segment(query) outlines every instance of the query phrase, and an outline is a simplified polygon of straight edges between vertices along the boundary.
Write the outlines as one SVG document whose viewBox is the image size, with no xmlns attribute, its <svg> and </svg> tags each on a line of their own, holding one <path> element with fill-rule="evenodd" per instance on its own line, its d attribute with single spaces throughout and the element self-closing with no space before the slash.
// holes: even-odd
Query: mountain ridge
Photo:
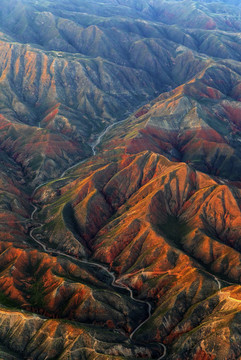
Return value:
<svg viewBox="0 0 241 360">
<path fill-rule="evenodd" d="M 142 0 L 137 3 L 130 0 L 59 1 L 57 5 L 53 1 L 3 0 L 0 12 L 0 170 L 0 322 L 1 356 L 5 358 L 62 359 L 191 359 L 237 359 L 241 356 L 240 335 L 241 288 L 240 279 L 241 184 L 240 179 L 240 75 L 240 2 Z"/>
</svg>

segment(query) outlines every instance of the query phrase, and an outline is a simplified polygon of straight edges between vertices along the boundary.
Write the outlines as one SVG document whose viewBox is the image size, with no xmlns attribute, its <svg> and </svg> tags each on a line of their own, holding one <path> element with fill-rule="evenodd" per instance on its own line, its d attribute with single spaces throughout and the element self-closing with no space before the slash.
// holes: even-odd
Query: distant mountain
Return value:
<svg viewBox="0 0 241 360">
<path fill-rule="evenodd" d="M 36 184 L 47 179 L 46 172 L 53 178 L 75 161 L 91 154 L 90 144 L 93 140 L 93 136 L 109 123 L 122 119 L 139 106 L 152 99 L 161 92 L 170 90 L 190 80 L 205 68 L 210 56 L 225 59 L 240 60 L 241 41 L 234 31 L 239 28 L 231 28 L 226 24 L 229 16 L 233 25 L 231 8 L 221 7 L 222 15 L 218 16 L 210 4 L 204 6 L 197 2 L 190 7 L 190 2 L 171 2 L 168 7 L 168 11 L 174 11 L 169 22 L 165 2 L 144 2 L 136 9 L 135 3 L 129 2 L 117 4 L 109 1 L 105 3 L 89 2 L 86 10 L 86 2 L 58 2 L 58 7 L 52 2 L 41 3 L 28 1 L 4 1 L 0 11 L 2 33 L 1 38 L 1 74 L 0 83 L 1 93 L 0 104 L 1 114 L 21 133 L 27 129 L 23 125 L 29 126 L 28 137 L 35 138 L 36 127 L 40 128 L 38 134 L 42 133 L 43 143 L 48 142 L 47 138 L 55 136 L 65 149 L 64 154 L 59 154 L 54 148 L 47 154 L 43 151 L 36 157 L 34 148 L 28 144 L 31 154 L 31 163 L 36 164 L 33 170 L 23 159 L 20 161 L 30 180 Z M 11 157 L 16 157 L 14 147 L 10 144 L 6 150 Z M 206 24 L 211 21 L 216 22 L 212 32 Z M 186 29 L 167 23 L 185 23 Z M 196 28 L 186 22 L 186 18 L 194 20 Z M 74 148 L 75 156 L 65 150 Z M 223 27 L 233 32 L 222 32 Z M 213 14 L 211 18 L 206 15 L 207 11 Z M 153 14 L 159 14 L 157 19 L 153 19 Z M 180 8 L 185 17 L 180 17 Z M 46 166 L 51 161 L 51 167 Z M 28 159 L 30 154 L 24 155 Z"/>
</svg>

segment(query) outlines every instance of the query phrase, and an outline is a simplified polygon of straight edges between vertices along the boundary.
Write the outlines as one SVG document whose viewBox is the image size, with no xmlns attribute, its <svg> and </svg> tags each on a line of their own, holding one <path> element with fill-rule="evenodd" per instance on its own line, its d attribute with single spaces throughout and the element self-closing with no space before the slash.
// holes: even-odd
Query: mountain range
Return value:
<svg viewBox="0 0 241 360">
<path fill-rule="evenodd" d="M 181 0 L 50 0 L 2 0 L 0 10 L 0 322 L 0 359 L 60 359 L 119 360 L 123 359 L 220 360 L 241 359 L 241 34 L 241 1 Z"/>
</svg>

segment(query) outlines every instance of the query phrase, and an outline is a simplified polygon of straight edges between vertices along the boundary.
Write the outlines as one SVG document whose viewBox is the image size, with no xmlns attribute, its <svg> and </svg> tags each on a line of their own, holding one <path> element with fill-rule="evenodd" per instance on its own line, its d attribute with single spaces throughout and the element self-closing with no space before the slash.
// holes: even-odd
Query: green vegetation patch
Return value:
<svg viewBox="0 0 241 360">
<path fill-rule="evenodd" d="M 178 217 L 171 215 L 166 216 L 166 221 L 160 224 L 158 224 L 158 229 L 161 234 L 165 237 L 172 241 L 179 247 L 182 239 L 188 234 L 191 230 L 187 223 L 188 222 L 181 221 Z"/>
<path fill-rule="evenodd" d="M 18 307 L 20 305 L 14 300 L 9 298 L 4 292 L 0 291 L 0 303 L 3 305 L 7 307 L 14 308 Z"/>
</svg>

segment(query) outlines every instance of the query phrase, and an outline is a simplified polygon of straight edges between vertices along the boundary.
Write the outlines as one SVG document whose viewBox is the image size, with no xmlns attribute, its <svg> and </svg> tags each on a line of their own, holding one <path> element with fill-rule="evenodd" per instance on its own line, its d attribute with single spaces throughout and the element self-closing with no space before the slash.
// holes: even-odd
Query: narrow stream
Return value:
<svg viewBox="0 0 241 360">
<path fill-rule="evenodd" d="M 47 253 L 51 253 L 51 255 L 60 255 L 83 264 L 87 264 L 92 265 L 100 269 L 105 271 L 112 280 L 111 285 L 116 288 L 123 289 L 127 290 L 131 299 L 137 303 L 146 304 L 148 311 L 148 317 L 131 333 L 129 337 L 130 341 L 132 341 L 135 334 L 150 318 L 152 315 L 152 309 L 151 304 L 147 301 L 136 299 L 133 294 L 133 291 L 127 285 L 120 282 L 120 280 L 117 280 L 114 274 L 108 270 L 105 266 L 91 261 L 85 260 L 78 260 L 73 256 L 64 253 L 58 250 L 47 248 L 47 246 L 34 236 L 33 232 L 38 229 L 40 229 L 45 225 L 41 223 L 41 225 L 35 228 L 31 229 L 30 234 L 29 234 L 33 241 L 42 247 L 43 251 Z M 100 143 L 102 138 L 117 124 L 119 124 L 126 120 L 121 120 L 123 121 L 116 122 L 108 126 L 98 137 L 91 147 L 92 148 L 93 156 L 96 155 L 96 148 Z M 63 172 L 60 178 L 64 178 L 65 174 L 75 167 L 86 161 L 88 159 L 85 159 L 71 166 Z M 159 343 L 163 348 L 163 353 L 157 360 L 164 359 L 167 353 L 166 345 Z M 30 219 L 34 220 L 35 213 L 39 210 L 32 202 L 33 210 Z M 37 190 L 44 185 L 48 183 L 44 182 L 36 187 L 33 192 L 33 196 Z"/>
</svg>

